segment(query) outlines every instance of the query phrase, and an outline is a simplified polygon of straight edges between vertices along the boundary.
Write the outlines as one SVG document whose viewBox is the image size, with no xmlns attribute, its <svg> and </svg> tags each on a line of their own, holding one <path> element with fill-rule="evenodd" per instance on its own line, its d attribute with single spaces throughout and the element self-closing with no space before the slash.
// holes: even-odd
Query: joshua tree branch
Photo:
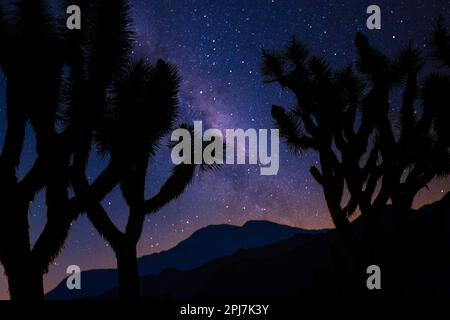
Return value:
<svg viewBox="0 0 450 320">
<path fill-rule="evenodd" d="M 43 168 L 44 168 L 44 162 L 43 158 L 39 157 L 35 162 L 31 169 L 24 178 L 20 181 L 18 185 L 19 189 L 19 193 L 24 201 L 31 202 L 34 198 L 37 192 L 44 187 L 45 183 L 45 176 Z"/>
<path fill-rule="evenodd" d="M 410 137 L 412 128 L 415 124 L 414 107 L 414 102 L 416 98 L 417 94 L 417 73 L 412 72 L 407 75 L 407 82 L 403 94 L 403 101 L 401 111 L 400 110 L 401 116 L 402 128 L 400 142 L 407 138 L 405 137 Z"/>
<path fill-rule="evenodd" d="M 312 119 L 312 115 L 309 113 L 303 113 L 302 118 L 303 122 L 305 126 L 306 131 L 314 138 L 316 138 L 319 132 L 319 129 Z"/>
<path fill-rule="evenodd" d="M 40 155 L 36 160 L 31 168 L 25 176 L 19 183 L 19 193 L 22 199 L 29 202 L 33 200 L 37 192 L 45 186 L 46 168 L 51 167 L 49 163 L 49 158 Z M 74 145 L 73 141 L 76 134 L 69 129 L 68 129 L 57 136 L 55 150 L 57 150 L 59 159 L 66 159 L 74 150 Z"/>
<path fill-rule="evenodd" d="M 310 169 L 310 172 L 311 174 L 320 185 L 323 185 L 323 177 L 318 168 L 314 166 L 313 165 Z"/>
<path fill-rule="evenodd" d="M 156 195 L 149 199 L 145 201 L 144 205 L 144 209 L 147 214 L 151 214 L 157 212 L 159 209 L 173 200 L 178 198 L 184 191 L 189 184 L 191 183 L 195 173 L 196 166 L 194 165 L 181 164 L 176 166 L 175 166 L 170 177 L 167 180 Z"/>
<path fill-rule="evenodd" d="M 359 202 L 358 196 L 352 195 L 346 206 L 343 209 L 343 213 L 348 217 L 350 217 L 356 210 L 358 206 Z"/>
<path fill-rule="evenodd" d="M 117 183 L 116 171 L 114 166 L 111 163 L 97 178 L 87 191 L 81 195 L 77 195 L 68 201 L 67 209 L 62 213 L 54 217 L 48 221 L 41 234 L 33 247 L 32 253 L 35 260 L 42 270 L 47 270 L 48 264 L 52 262 L 59 252 L 66 239 L 72 223 L 79 215 L 85 211 L 89 203 L 98 203 L 114 188 Z M 73 182 L 74 186 L 77 183 Z"/>
<path fill-rule="evenodd" d="M 25 128 L 26 120 L 25 113 L 21 111 L 19 106 L 15 106 L 9 97 L 8 101 L 9 105 L 8 110 L 8 124 L 5 137 L 2 151 L 0 155 L 0 169 L 4 172 L 15 172 L 16 167 L 20 164 L 20 156 L 22 151 L 23 143 L 25 135 Z"/>
<path fill-rule="evenodd" d="M 89 196 L 89 191 L 90 187 L 88 182 L 85 176 L 79 176 L 73 179 L 72 179 L 75 192 L 78 197 L 86 199 L 86 212 L 89 219 L 101 236 L 107 240 L 113 248 L 117 247 L 119 241 L 123 234 L 114 224 L 109 217 L 106 211 L 100 203 L 98 199 L 94 199 Z"/>
<path fill-rule="evenodd" d="M 145 197 L 145 188 L 146 174 L 148 167 L 149 156 L 147 153 L 139 159 L 135 165 L 135 171 L 132 176 L 132 190 L 133 195 L 132 200 L 130 204 L 129 217 L 127 225 L 125 231 L 125 235 L 130 242 L 135 245 L 139 240 L 141 236 L 145 219 L 145 211 L 144 207 Z"/>
</svg>

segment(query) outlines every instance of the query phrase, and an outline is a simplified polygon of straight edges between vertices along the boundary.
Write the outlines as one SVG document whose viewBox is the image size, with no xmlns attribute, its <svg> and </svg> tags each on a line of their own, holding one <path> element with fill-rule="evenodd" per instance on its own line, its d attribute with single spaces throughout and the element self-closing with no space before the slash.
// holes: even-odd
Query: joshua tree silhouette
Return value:
<svg viewBox="0 0 450 320">
<path fill-rule="evenodd" d="M 110 154 L 112 164 L 119 173 L 120 188 L 129 208 L 128 222 L 125 231 L 121 232 L 110 219 L 104 208 L 98 202 L 90 201 L 88 209 L 88 216 L 95 227 L 111 246 L 116 255 L 118 267 L 120 298 L 130 300 L 139 298 L 139 277 L 137 265 L 136 247 L 141 235 L 146 216 L 155 212 L 170 201 L 179 197 L 192 180 L 195 173 L 195 165 L 178 165 L 156 195 L 149 199 L 145 199 L 144 195 L 146 178 L 149 160 L 156 151 L 161 138 L 170 130 L 176 117 L 178 104 L 177 96 L 179 79 L 174 67 L 159 60 L 155 66 L 149 66 L 144 61 L 139 61 L 129 66 L 128 70 L 113 85 L 112 103 L 96 133 L 95 139 L 97 143 L 98 149 L 101 154 Z M 88 197 L 88 187 L 87 179 L 77 177 L 74 181 L 75 191 L 82 197 Z M 205 169 L 214 167 L 200 166 Z"/>
<path fill-rule="evenodd" d="M 46 0 L 21 0 L 12 2 L 0 1 L 0 67 L 5 77 L 7 86 L 7 131 L 0 159 L 0 261 L 4 266 L 12 299 L 43 299 L 43 275 L 62 248 L 74 219 L 89 208 L 89 217 L 97 229 L 114 244 L 121 269 L 121 284 L 128 283 L 123 292 L 138 295 L 135 265 L 135 245 L 141 233 L 144 214 L 153 212 L 182 193 L 195 171 L 195 166 L 178 166 L 158 195 L 147 201 L 143 201 L 143 192 L 147 163 L 161 137 L 171 126 L 176 117 L 178 77 L 173 67 L 160 60 L 155 66 L 147 66 L 144 62 L 128 63 L 132 40 L 128 0 L 69 1 L 83 8 L 82 30 L 70 31 L 52 15 Z M 103 211 L 98 210 L 100 201 L 119 183 L 130 209 L 130 219 L 126 234 L 120 238 Z M 30 241 L 28 219 L 29 206 L 39 190 L 45 190 L 47 209 L 47 223 L 33 246 Z M 37 159 L 24 178 L 19 181 L 16 172 L 21 160 L 26 126 L 30 122 L 35 135 Z M 100 151 L 111 154 L 109 164 L 93 183 L 88 184 L 85 172 L 93 141 L 97 143 Z M 70 198 L 68 190 L 72 185 L 78 194 Z"/>
<path fill-rule="evenodd" d="M 39 252 L 31 249 L 27 221 L 29 203 L 45 181 L 47 188 L 49 214 L 64 201 L 64 194 L 58 194 L 62 197 L 54 203 L 55 195 L 60 191 L 59 184 L 67 184 L 66 176 L 57 173 L 65 168 L 62 163 L 57 162 L 54 146 L 58 143 L 55 128 L 58 105 L 58 92 L 60 88 L 60 77 L 63 65 L 62 48 L 56 36 L 58 30 L 49 16 L 47 6 L 41 1 L 16 2 L 14 13 L 6 12 L 11 7 L 2 5 L 2 41 L 8 42 L 2 48 L 1 67 L 6 77 L 7 85 L 7 114 L 8 128 L 0 160 L 1 183 L 0 187 L 1 209 L 3 221 L 0 228 L 0 257 L 9 280 L 10 293 L 13 298 L 43 297 L 42 282 L 42 274 L 47 266 L 40 265 L 39 260 L 48 260 Z M 34 167 L 23 180 L 18 182 L 16 176 L 16 169 L 19 165 L 25 132 L 25 126 L 28 121 L 33 127 L 36 137 L 36 152 L 39 157 L 38 163 L 41 168 L 38 173 Z M 54 167 L 55 175 L 49 173 L 49 167 Z M 46 236 L 44 231 L 40 240 Z"/>
<path fill-rule="evenodd" d="M 310 149 L 318 152 L 320 168 L 312 167 L 310 172 L 322 187 L 331 216 L 336 227 L 351 247 L 357 247 L 355 236 L 351 230 L 349 217 L 359 208 L 362 215 L 367 216 L 369 237 L 380 209 L 390 200 L 402 217 L 409 212 L 416 194 L 437 176 L 446 176 L 450 173 L 449 133 L 445 123 L 449 120 L 450 80 L 449 73 L 444 71 L 439 74 L 429 74 L 419 83 L 418 76 L 428 59 L 410 44 L 396 58 L 389 58 L 371 46 L 365 36 L 357 34 L 355 40 L 358 74 L 351 66 L 339 71 L 332 70 L 326 60 L 311 55 L 307 47 L 294 38 L 283 52 L 263 52 L 263 73 L 267 83 L 276 83 L 292 92 L 297 102 L 293 108 L 286 110 L 278 106 L 272 106 L 272 115 L 282 135 L 294 152 L 299 153 Z M 430 38 L 432 56 L 449 67 L 450 37 L 440 18 Z M 390 97 L 401 89 L 401 106 L 393 106 Z M 348 202 L 343 205 L 343 194 L 347 190 L 350 196 Z M 399 121 L 395 118 L 397 111 Z"/>
</svg>

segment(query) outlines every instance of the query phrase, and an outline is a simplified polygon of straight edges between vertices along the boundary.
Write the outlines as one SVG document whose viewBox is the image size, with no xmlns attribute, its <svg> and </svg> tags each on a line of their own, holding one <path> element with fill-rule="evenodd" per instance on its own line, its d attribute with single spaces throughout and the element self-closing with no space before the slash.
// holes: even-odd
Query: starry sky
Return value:
<svg viewBox="0 0 450 320">
<path fill-rule="evenodd" d="M 217 128 L 223 130 L 229 128 L 274 128 L 270 112 L 272 103 L 289 107 L 293 102 L 292 97 L 277 86 L 263 84 L 260 73 L 262 49 L 281 49 L 293 35 L 305 42 L 314 54 L 327 58 L 333 67 L 343 67 L 354 62 L 355 52 L 353 39 L 356 32 L 360 31 L 368 35 L 372 43 L 388 54 L 396 54 L 411 38 L 416 46 L 423 48 L 433 20 L 439 15 L 450 16 L 450 2 L 445 0 L 345 1 L 317 0 L 165 0 L 131 0 L 136 36 L 132 57 L 153 60 L 162 58 L 178 66 L 182 79 L 180 96 L 181 106 L 180 123 L 202 120 L 205 128 Z M 148 218 L 138 250 L 140 256 L 170 248 L 205 225 L 226 223 L 240 225 L 249 220 L 263 219 L 305 228 L 321 228 L 332 227 L 320 189 L 309 174 L 309 167 L 317 161 L 316 155 L 307 153 L 300 157 L 290 154 L 282 142 L 280 148 L 280 169 L 277 176 L 260 176 L 258 165 L 224 166 L 219 172 L 200 173 L 182 197 Z M 45 280 L 46 289 L 52 289 L 65 275 L 66 266 L 77 264 L 84 270 L 95 268 L 110 268 L 116 266 L 112 251 L 91 226 L 84 216 L 74 223 L 64 250 L 55 262 Z M 163 147 L 151 161 L 146 192 L 150 196 L 157 191 L 168 175 L 171 167 L 170 150 Z M 111 217 L 122 229 L 125 225 L 128 210 L 116 189 L 103 202 Z M 416 199 L 415 207 L 438 199 L 450 189 L 449 178 L 432 182 L 429 189 L 421 192 Z M 36 239 L 45 222 L 45 208 L 43 195 L 39 194 L 30 211 L 32 239 Z M 382 29 L 370 31 L 366 27 L 366 8 L 372 4 L 380 5 L 382 12 Z M 35 159 L 33 137 L 29 129 L 20 172 L 23 176 Z M 3 143 L 5 127 L 5 80 L 0 74 L 0 148 Z M 88 173 L 91 182 L 106 164 L 93 154 Z M 6 280 L 0 273 L 0 298 L 7 298 Z"/>
</svg>

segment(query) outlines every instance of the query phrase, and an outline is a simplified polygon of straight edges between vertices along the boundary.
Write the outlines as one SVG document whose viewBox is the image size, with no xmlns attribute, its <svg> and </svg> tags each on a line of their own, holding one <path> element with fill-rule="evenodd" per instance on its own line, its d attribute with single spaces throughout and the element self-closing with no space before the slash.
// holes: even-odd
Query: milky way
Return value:
<svg viewBox="0 0 450 320">
<path fill-rule="evenodd" d="M 355 54 L 353 39 L 356 32 L 360 31 L 368 35 L 372 43 L 388 54 L 394 54 L 411 39 L 419 47 L 423 47 L 433 20 L 440 14 L 450 16 L 449 1 L 321 1 L 254 1 L 173 1 L 134 0 L 132 4 L 136 39 L 132 58 L 143 58 L 152 61 L 162 58 L 176 65 L 183 79 L 180 93 L 181 109 L 180 123 L 202 120 L 205 127 L 225 128 L 272 128 L 273 124 L 270 112 L 272 103 L 289 107 L 293 102 L 289 94 L 276 86 L 264 84 L 260 74 L 262 49 L 281 49 L 293 35 L 305 42 L 314 54 L 327 58 L 333 67 L 343 67 L 353 62 Z M 220 171 L 201 173 L 181 198 L 172 203 L 153 216 L 149 217 L 139 246 L 140 255 L 169 248 L 203 226 L 223 223 L 240 224 L 253 219 L 267 219 L 277 222 L 307 228 L 332 227 L 319 187 L 309 175 L 309 167 L 315 163 L 316 155 L 307 153 L 300 157 L 290 154 L 282 143 L 280 169 L 277 176 L 259 176 L 259 166 L 224 166 Z M 77 264 L 83 269 L 114 267 L 114 258 L 111 250 L 90 225 L 86 218 L 82 217 L 74 224 L 65 249 L 52 267 L 46 281 L 46 287 L 51 288 L 64 277 L 66 265 Z M 167 176 L 172 166 L 166 140 L 150 165 L 147 196 L 154 194 Z M 117 189 L 103 203 L 113 220 L 120 226 L 124 226 L 127 209 Z M 418 196 L 417 205 L 436 200 L 449 189 L 449 179 L 434 182 L 428 191 L 424 191 Z M 45 222 L 44 201 L 41 194 L 33 204 L 30 218 L 34 239 Z M 382 8 L 382 29 L 373 31 L 366 30 L 366 7 L 374 2 Z M 0 139 L 5 135 L 4 81 L 0 79 Z M 33 161 L 33 139 L 29 133 L 24 158 L 24 171 Z M 89 167 L 89 175 L 92 180 L 105 164 L 94 156 Z M 6 288 L 5 279 L 0 276 L 0 297 L 5 296 Z"/>
</svg>

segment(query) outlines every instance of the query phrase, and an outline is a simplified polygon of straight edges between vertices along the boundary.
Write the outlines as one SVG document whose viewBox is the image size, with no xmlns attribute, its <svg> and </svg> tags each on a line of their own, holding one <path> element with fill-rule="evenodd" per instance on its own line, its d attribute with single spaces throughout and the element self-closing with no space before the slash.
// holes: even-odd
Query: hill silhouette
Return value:
<svg viewBox="0 0 450 320">
<path fill-rule="evenodd" d="M 211 225 L 194 232 L 191 237 L 181 242 L 171 249 L 142 257 L 138 260 L 139 274 L 143 276 L 160 274 L 166 267 L 184 271 L 198 267 L 216 258 L 230 255 L 241 249 L 255 248 L 277 242 L 291 237 L 297 234 L 315 234 L 319 231 L 304 230 L 267 221 L 249 221 L 241 227 L 232 225 Z M 82 271 L 82 290 L 68 290 L 65 280 L 45 296 L 50 300 L 66 300 L 93 297 L 100 295 L 112 289 L 118 285 L 117 271 L 113 269 Z"/>
<path fill-rule="evenodd" d="M 367 274 L 361 280 L 352 260 L 351 256 L 335 230 L 322 233 L 300 233 L 288 239 L 263 247 L 241 250 L 230 256 L 216 259 L 198 268 L 187 271 L 168 269 L 157 276 L 146 276 L 141 279 L 141 288 L 143 297 L 153 299 L 169 299 L 187 301 L 228 301 L 246 301 L 250 298 L 254 301 L 311 301 L 316 298 L 343 299 L 349 301 L 363 297 L 367 292 L 358 291 L 357 282 L 365 285 Z M 371 292 L 372 296 L 387 300 L 404 301 L 416 300 L 427 301 L 443 300 L 450 295 L 450 192 L 442 200 L 415 211 L 414 217 L 410 221 L 403 240 L 394 246 L 392 236 L 396 231 L 392 229 L 392 217 L 395 213 L 391 206 L 384 208 L 378 227 L 380 253 L 384 251 L 382 270 L 382 290 L 378 292 Z M 360 217 L 352 225 L 357 231 L 363 228 L 364 221 Z M 117 297 L 117 288 L 105 294 L 101 298 L 108 299 Z"/>
</svg>

